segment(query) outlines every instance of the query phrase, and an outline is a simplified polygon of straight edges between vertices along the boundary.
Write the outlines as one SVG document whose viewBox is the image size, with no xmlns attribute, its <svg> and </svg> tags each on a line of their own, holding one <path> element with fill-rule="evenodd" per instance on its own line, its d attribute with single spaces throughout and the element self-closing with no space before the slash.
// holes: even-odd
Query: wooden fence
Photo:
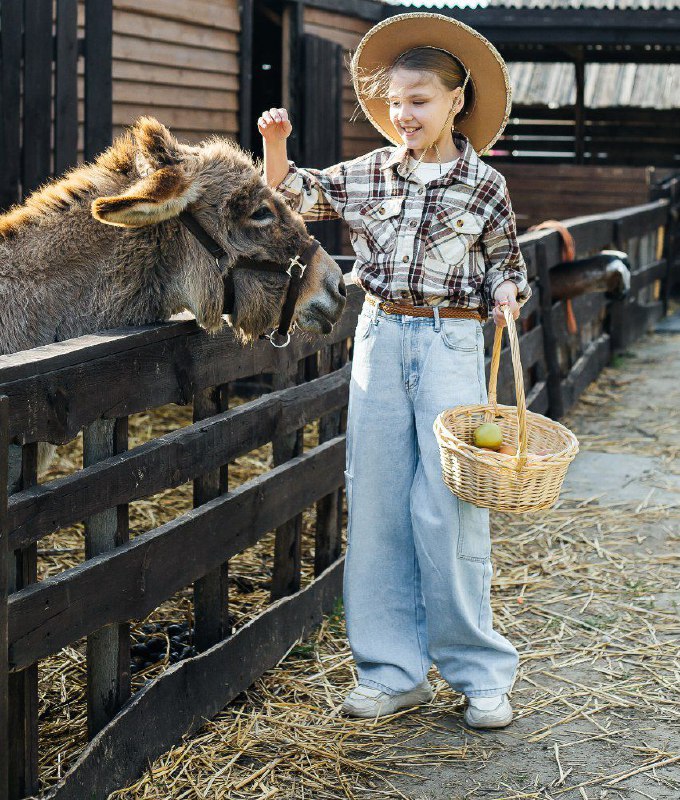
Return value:
<svg viewBox="0 0 680 800">
<path fill-rule="evenodd" d="M 60 649 L 87 636 L 89 743 L 71 769 L 47 794 L 54 798 L 100 798 L 135 778 L 149 762 L 218 711 L 278 661 L 330 611 L 341 590 L 343 563 L 341 539 L 344 455 L 343 413 L 348 396 L 351 338 L 364 295 L 351 284 L 345 313 L 329 338 L 294 342 L 286 351 L 276 350 L 264 342 L 242 349 L 228 331 L 209 337 L 188 320 L 83 337 L 0 358 L 0 679 L 0 798 L 18 798 L 39 792 L 38 762 L 37 663 Z M 670 206 L 666 198 L 642 206 L 567 221 L 580 257 L 614 246 L 632 254 L 632 296 L 619 303 L 608 303 L 600 293 L 573 300 L 578 334 L 568 334 L 563 303 L 550 300 L 550 272 L 561 258 L 558 233 L 542 230 L 519 238 L 534 292 L 521 317 L 521 346 L 528 404 L 532 410 L 560 417 L 607 362 L 612 352 L 641 334 L 663 311 L 661 282 L 669 280 L 661 244 Z M 199 654 L 178 662 L 130 696 L 130 620 L 143 618 L 175 592 L 194 584 L 195 641 Z M 228 620 L 227 561 L 276 528 L 270 606 L 232 634 Z M 162 526 L 128 539 L 128 503 L 193 480 L 195 508 Z M 37 583 L 37 544 L 42 537 L 80 520 L 86 522 L 86 559 L 79 565 Z M 127 450 L 127 416 L 169 403 L 193 404 L 195 424 Z M 65 443 L 84 430 L 84 467 L 71 475 L 42 484 L 37 483 L 37 442 Z M 225 491 L 228 462 L 271 440 L 274 445 L 274 468 L 231 491 Z M 237 407 L 224 409 L 224 388 L 229 382 L 264 373 L 275 373 L 274 391 Z M 316 505 L 315 579 L 302 589 L 300 578 L 300 514 Z M 15 495 L 5 497 L 8 443 L 22 446 L 22 486 Z M 499 374 L 499 400 L 514 404 L 511 361 L 505 347 Z M 303 452 L 300 429 L 317 418 L 321 421 L 318 445 Z M 493 322 L 484 324 L 487 366 L 493 337 Z"/>
<path fill-rule="evenodd" d="M 111 118 L 112 99 L 111 64 L 112 0 L 85 0 L 85 37 L 78 35 L 78 0 L 58 0 L 54 2 L 27 0 L 0 0 L 0 209 L 5 209 L 24 198 L 52 175 L 59 174 L 76 164 L 79 149 L 83 150 L 85 159 L 92 159 L 110 144 L 112 127 Z M 81 131 L 84 140 L 79 144 L 78 84 L 79 65 L 84 77 L 84 121 Z"/>
</svg>

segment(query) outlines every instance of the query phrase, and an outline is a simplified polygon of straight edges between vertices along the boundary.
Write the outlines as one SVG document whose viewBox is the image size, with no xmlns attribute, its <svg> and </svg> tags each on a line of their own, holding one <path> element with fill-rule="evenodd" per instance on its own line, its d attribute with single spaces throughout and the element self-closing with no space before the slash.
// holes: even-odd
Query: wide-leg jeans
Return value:
<svg viewBox="0 0 680 800">
<path fill-rule="evenodd" d="M 424 680 L 433 662 L 451 687 L 469 697 L 498 695 L 511 690 L 519 657 L 512 644 L 493 628 L 490 595 L 492 564 L 488 511 L 456 498 L 442 479 L 439 449 L 432 427 L 437 415 L 447 407 L 487 402 L 482 327 L 477 320 L 387 314 L 366 302 L 360 315 L 355 335 L 348 415 L 346 481 L 348 505 L 348 540 L 343 587 L 347 632 L 360 683 L 393 694 L 408 691 Z"/>
</svg>

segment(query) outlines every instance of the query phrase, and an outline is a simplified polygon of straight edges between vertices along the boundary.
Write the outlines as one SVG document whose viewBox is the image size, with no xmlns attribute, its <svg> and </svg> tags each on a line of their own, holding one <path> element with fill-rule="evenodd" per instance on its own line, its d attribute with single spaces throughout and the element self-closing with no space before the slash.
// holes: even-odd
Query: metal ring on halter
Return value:
<svg viewBox="0 0 680 800">
<path fill-rule="evenodd" d="M 272 346 L 279 348 L 283 348 L 287 346 L 290 342 L 290 333 L 288 332 L 286 333 L 286 337 L 284 342 L 279 344 L 278 345 L 274 339 L 274 336 L 281 336 L 278 332 L 277 328 L 274 328 L 270 334 L 265 338 L 268 338 Z"/>
</svg>

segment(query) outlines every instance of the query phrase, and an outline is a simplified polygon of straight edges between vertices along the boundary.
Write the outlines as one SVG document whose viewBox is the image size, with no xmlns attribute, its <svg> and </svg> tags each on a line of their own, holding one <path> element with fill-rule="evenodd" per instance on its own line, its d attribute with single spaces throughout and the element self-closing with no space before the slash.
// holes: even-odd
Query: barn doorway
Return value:
<svg viewBox="0 0 680 800">
<path fill-rule="evenodd" d="M 254 4 L 253 17 L 252 58 L 252 113 L 250 123 L 251 128 L 250 133 L 251 150 L 256 157 L 263 158 L 262 138 L 257 128 L 257 120 L 263 111 L 273 107 L 280 107 L 283 101 L 283 4 L 277 0 L 259 0 Z"/>
</svg>

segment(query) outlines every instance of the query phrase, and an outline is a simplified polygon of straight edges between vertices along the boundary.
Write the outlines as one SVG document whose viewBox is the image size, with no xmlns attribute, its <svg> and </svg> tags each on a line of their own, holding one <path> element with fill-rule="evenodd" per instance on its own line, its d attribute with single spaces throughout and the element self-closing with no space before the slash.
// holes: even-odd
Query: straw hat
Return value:
<svg viewBox="0 0 680 800">
<path fill-rule="evenodd" d="M 432 13 L 415 12 L 392 16 L 371 28 L 362 39 L 352 59 L 351 70 L 355 90 L 364 113 L 377 130 L 395 145 L 402 145 L 403 141 L 390 121 L 388 105 L 384 97 L 368 98 L 360 78 L 379 68 L 389 68 L 400 55 L 413 48 L 427 46 L 438 48 L 450 52 L 469 72 L 469 82 L 472 86 L 468 110 L 455 118 L 455 127 L 465 135 L 479 154 L 496 142 L 508 121 L 511 105 L 511 88 L 506 64 L 497 50 L 487 39 L 470 27 L 450 17 Z"/>
</svg>

